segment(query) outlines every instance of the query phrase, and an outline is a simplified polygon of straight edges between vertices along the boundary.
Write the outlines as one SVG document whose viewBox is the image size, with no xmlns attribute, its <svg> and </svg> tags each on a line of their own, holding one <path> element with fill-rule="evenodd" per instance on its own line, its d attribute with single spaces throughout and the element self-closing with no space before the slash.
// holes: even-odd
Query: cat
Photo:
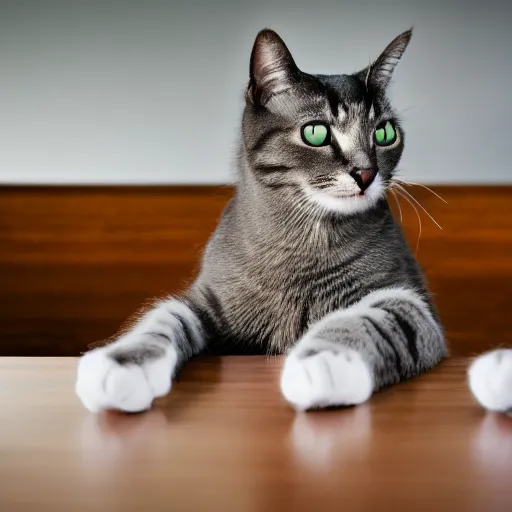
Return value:
<svg viewBox="0 0 512 512">
<path fill-rule="evenodd" d="M 167 395 L 178 368 L 197 353 L 253 353 L 285 355 L 280 382 L 282 396 L 297 410 L 354 405 L 367 401 L 374 392 L 431 369 L 447 355 L 443 329 L 423 275 L 385 198 L 404 148 L 405 132 L 386 94 L 394 70 L 411 40 L 412 29 L 397 36 L 374 62 L 357 73 L 345 75 L 312 75 L 300 70 L 282 39 L 273 31 L 265 28 L 256 36 L 250 60 L 250 79 L 246 91 L 238 158 L 238 181 L 235 197 L 229 202 L 203 254 L 201 269 L 193 285 L 181 296 L 162 299 L 114 342 L 86 353 L 79 361 L 76 391 L 84 406 L 93 412 L 111 408 L 132 413 L 149 409 L 155 397 Z"/>
</svg>

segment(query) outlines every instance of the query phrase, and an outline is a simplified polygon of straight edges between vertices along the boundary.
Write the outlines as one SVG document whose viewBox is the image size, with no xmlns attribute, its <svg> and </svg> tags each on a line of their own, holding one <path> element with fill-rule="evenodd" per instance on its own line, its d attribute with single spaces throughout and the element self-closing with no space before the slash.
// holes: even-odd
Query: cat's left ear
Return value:
<svg viewBox="0 0 512 512">
<path fill-rule="evenodd" d="M 356 75 L 363 80 L 368 88 L 378 92 L 386 89 L 390 81 L 395 68 L 405 51 L 409 43 L 412 36 L 412 28 L 401 34 L 392 41 L 372 64 Z"/>
<path fill-rule="evenodd" d="M 292 87 L 299 72 L 291 54 L 283 41 L 276 32 L 269 29 L 264 29 L 258 33 L 252 51 L 250 65 L 250 80 L 247 92 L 247 99 L 253 103 L 263 105 L 274 95 L 284 91 Z"/>
</svg>

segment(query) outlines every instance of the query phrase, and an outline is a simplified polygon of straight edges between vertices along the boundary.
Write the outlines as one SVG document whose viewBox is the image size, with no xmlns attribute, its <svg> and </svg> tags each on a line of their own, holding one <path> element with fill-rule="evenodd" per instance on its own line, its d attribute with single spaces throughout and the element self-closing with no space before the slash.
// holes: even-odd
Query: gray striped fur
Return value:
<svg viewBox="0 0 512 512">
<path fill-rule="evenodd" d="M 206 338 L 201 322 L 198 318 L 181 299 L 170 298 L 160 302 L 140 319 L 129 333 L 112 345 L 109 356 L 121 365 L 139 365 L 149 360 L 161 358 L 170 346 L 176 350 L 178 366 L 204 349 Z"/>
</svg>

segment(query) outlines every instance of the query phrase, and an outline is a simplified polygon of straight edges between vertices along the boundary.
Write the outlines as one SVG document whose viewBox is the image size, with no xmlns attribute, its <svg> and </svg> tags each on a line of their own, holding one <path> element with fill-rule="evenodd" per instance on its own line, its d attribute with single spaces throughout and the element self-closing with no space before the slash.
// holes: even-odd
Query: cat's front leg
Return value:
<svg viewBox="0 0 512 512">
<path fill-rule="evenodd" d="M 180 364 L 204 348 L 205 338 L 200 320 L 188 305 L 175 298 L 163 301 L 144 315 L 134 327 L 111 344 L 93 350 L 85 354 L 79 361 L 76 392 L 85 407 L 94 413 L 106 409 L 113 409 L 128 412 L 139 412 L 150 408 L 154 398 L 166 395 L 170 390 L 173 375 Z"/>
<path fill-rule="evenodd" d="M 373 292 L 349 308 L 332 313 L 313 325 L 289 353 L 285 361 L 281 378 L 281 389 L 284 396 L 295 408 L 302 410 L 332 406 L 353 405 L 366 401 L 374 391 L 420 373 L 434 366 L 447 354 L 442 330 L 432 315 L 427 303 L 415 291 L 399 288 L 391 288 Z"/>
</svg>

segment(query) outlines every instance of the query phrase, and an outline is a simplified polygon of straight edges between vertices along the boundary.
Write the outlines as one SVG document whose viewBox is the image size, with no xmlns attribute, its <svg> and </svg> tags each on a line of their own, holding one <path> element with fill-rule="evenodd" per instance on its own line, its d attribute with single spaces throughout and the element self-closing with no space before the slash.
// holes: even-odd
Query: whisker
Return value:
<svg viewBox="0 0 512 512">
<path fill-rule="evenodd" d="M 446 204 L 448 204 L 448 202 L 442 197 L 437 193 L 427 186 L 426 185 L 414 182 L 409 182 L 404 180 L 400 180 L 396 179 L 397 182 L 402 183 L 406 185 L 419 186 L 423 188 L 424 188 L 430 192 L 435 196 Z"/>
<path fill-rule="evenodd" d="M 399 210 L 400 216 L 400 221 L 402 224 L 403 219 L 401 207 L 396 194 L 395 195 L 395 190 L 393 190 L 390 186 L 390 190 L 393 195 L 395 201 Z"/>
<path fill-rule="evenodd" d="M 404 187 L 397 183 L 396 186 L 412 200 L 416 203 L 435 224 L 439 229 L 443 230 L 443 229 L 435 219 L 416 198 L 409 193 Z"/>
<path fill-rule="evenodd" d="M 404 199 L 409 203 L 416 213 L 418 219 L 419 227 L 419 231 L 418 236 L 415 253 L 417 255 L 419 249 L 419 245 L 422 232 L 422 225 L 421 218 L 417 209 L 413 203 L 404 195 L 403 195 L 397 190 L 398 195 Z"/>
</svg>

